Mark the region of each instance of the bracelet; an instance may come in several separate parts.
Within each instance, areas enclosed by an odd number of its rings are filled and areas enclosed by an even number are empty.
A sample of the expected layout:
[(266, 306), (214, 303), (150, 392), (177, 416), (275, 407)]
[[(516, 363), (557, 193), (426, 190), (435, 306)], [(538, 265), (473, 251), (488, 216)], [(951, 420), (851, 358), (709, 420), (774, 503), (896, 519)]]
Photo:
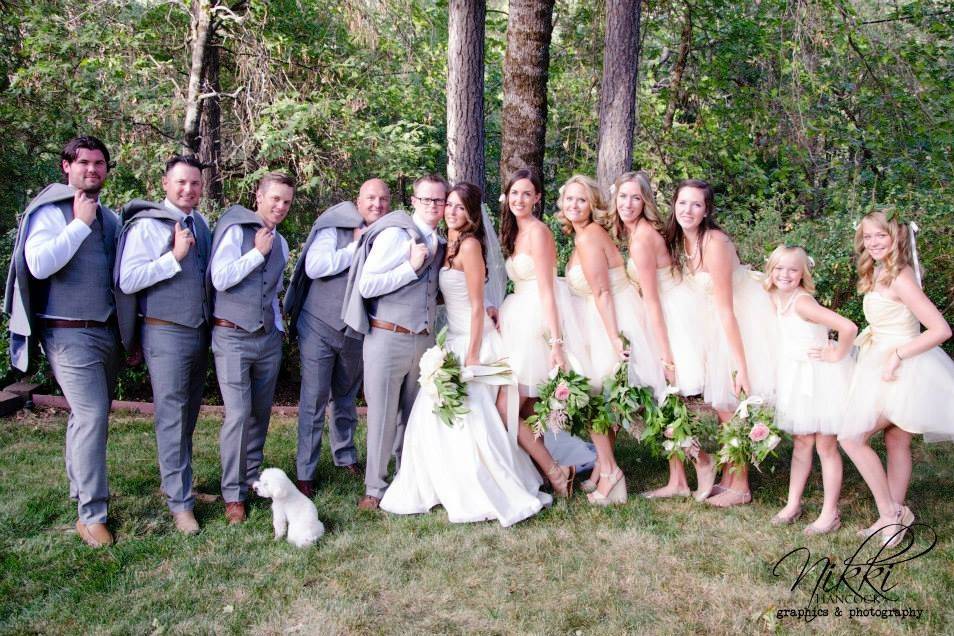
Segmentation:
[(562, 345), (564, 342), (563, 338), (550, 338), (547, 340), (547, 344), (551, 346), (558, 344)]
[(898, 359), (899, 361), (903, 361), (905, 359), (900, 355), (899, 351), (900, 350), (896, 348), (894, 351), (894, 353)]

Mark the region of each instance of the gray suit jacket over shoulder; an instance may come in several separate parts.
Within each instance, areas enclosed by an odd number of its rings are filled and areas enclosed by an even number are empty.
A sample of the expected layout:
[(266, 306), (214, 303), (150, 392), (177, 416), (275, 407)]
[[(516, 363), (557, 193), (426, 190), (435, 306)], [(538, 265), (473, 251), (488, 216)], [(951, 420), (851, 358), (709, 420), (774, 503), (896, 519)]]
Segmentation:
[[(379, 299), (367, 300), (362, 297), (358, 289), (361, 272), (377, 236), (386, 229), (397, 227), (406, 230), (416, 243), (426, 243), (425, 239), (409, 214), (399, 211), (394, 211), (379, 219), (362, 236), (349, 272), (348, 281), (341, 317), (346, 324), (359, 333), (366, 334), (370, 333), (370, 314), (372, 307), (381, 298), (386, 298), (389, 294), (379, 297)], [(420, 275), (443, 262), (443, 242), (439, 241), (437, 250), (423, 265)], [(436, 276), (432, 285), (436, 294)], [(405, 286), (391, 293), (397, 293), (409, 286)], [(432, 314), (426, 306), (421, 308)]]
[[(120, 287), (120, 266), (128, 233), (135, 222), (144, 219), (153, 219), (168, 222), (171, 230), (181, 217), (160, 203), (135, 198), (118, 210), (123, 226), (119, 237), (114, 270), (114, 283), (117, 317), (121, 339), (125, 349), (130, 350), (136, 341), (139, 309), (137, 299), (138, 294), (124, 294)], [(211, 232), (201, 215), (194, 214), (196, 249), (207, 267), (211, 252)], [(211, 325), (211, 305), (206, 301), (205, 312), (206, 326)]]
[[(73, 200), (76, 190), (70, 186), (60, 183), (53, 183), (44, 188), (28, 205), (20, 219), (6, 283), (4, 301), (4, 311), (10, 315), (10, 354), (12, 366), (25, 373), (29, 363), (29, 352), (40, 332), (40, 325), (31, 301), (32, 293), (37, 281), (30, 272), (25, 259), (25, 247), (30, 218), (34, 211), (47, 204), (62, 205)], [(109, 258), (115, 250), (119, 224), (115, 213), (104, 205), (100, 204), (104, 236)]]
[(353, 202), (346, 201), (337, 204), (323, 212), (314, 222), (295, 266), (293, 274), (285, 295), (284, 304), (284, 310), (288, 319), (287, 324), (290, 337), (296, 336), (298, 316), (306, 302), (313, 281), (308, 276), (305, 270), (305, 264), (308, 252), (312, 245), (319, 231), (326, 228), (347, 229), (352, 230), (361, 226), (365, 223)]

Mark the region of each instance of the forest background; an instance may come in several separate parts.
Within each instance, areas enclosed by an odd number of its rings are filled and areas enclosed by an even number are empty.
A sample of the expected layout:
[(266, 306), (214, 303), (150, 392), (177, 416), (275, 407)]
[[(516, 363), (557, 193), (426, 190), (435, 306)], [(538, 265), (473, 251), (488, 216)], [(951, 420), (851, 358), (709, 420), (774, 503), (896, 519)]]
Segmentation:
[[(536, 150), (527, 160), (543, 169), (547, 218), (552, 218), (558, 185), (573, 173), (596, 174), (601, 142), (623, 140), (634, 168), (651, 172), (660, 209), (667, 212), (674, 184), (686, 177), (705, 178), (717, 188), (718, 219), (736, 240), (743, 261), (760, 270), (768, 253), (780, 242), (804, 245), (815, 258), (819, 300), (863, 325), (852, 260), (853, 226), (872, 204), (893, 204), (922, 228), (918, 242), (927, 294), (954, 321), (954, 191), (950, 188), (954, 167), (954, 1), (794, 0), (520, 1), (348, 0), (126, 0), (73, 3), (62, 0), (0, 0), (0, 125), (5, 143), (0, 158), (0, 263), (6, 271), (18, 214), (32, 195), (57, 178), (61, 145), (79, 133), (102, 137), (116, 162), (102, 199), (114, 209), (134, 197), (161, 199), (161, 165), (170, 156), (188, 149), (209, 163), (202, 211), (214, 220), (228, 203), (251, 205), (250, 188), (266, 169), (288, 169), (301, 184), (292, 212), (281, 228), (293, 250), (290, 268), (317, 213), (339, 200), (353, 198), (362, 180), (379, 175), (392, 186), (392, 208), (407, 206), (411, 182), (424, 172), (448, 172), (448, 99), (464, 89), (448, 79), (448, 67), (462, 61), (457, 47), (449, 57), (448, 39), (461, 12), (479, 16), (483, 33), (463, 51), (464, 62), (483, 55), (481, 96), (471, 105), (484, 125), (466, 151), (476, 150), (492, 211), (520, 142)], [(623, 134), (609, 139), (605, 107), (611, 61), (635, 81), (631, 145)], [(506, 114), (521, 90), (512, 79), (528, 76), (546, 98), (534, 104), (537, 126), (516, 126)], [(144, 367), (123, 370), (116, 397), (149, 398), (150, 388)], [(299, 371), (293, 344), (286, 344), (284, 379), (292, 402)], [(531, 46), (537, 57), (507, 55), (508, 46)], [(33, 376), (53, 391), (49, 369), (42, 363)], [(0, 375), (13, 379), (5, 349), (0, 356)], [(211, 368), (206, 398), (218, 399)], [(570, 248), (561, 238), (561, 267)]]

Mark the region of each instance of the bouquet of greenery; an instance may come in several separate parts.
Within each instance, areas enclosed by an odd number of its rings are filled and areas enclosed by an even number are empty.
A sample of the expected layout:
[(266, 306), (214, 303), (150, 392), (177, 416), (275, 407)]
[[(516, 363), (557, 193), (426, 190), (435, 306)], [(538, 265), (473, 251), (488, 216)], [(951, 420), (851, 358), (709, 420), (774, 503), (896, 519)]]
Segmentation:
[(549, 380), (538, 387), (539, 399), (534, 405), (534, 414), (527, 418), (526, 422), (539, 438), (547, 429), (552, 431), (565, 430), (575, 434), (581, 432), (587, 428), (594, 414), (594, 410), (599, 408), (598, 396), (590, 396), (591, 387), (587, 378), (575, 372), (556, 368), (551, 371)]
[(729, 464), (731, 470), (735, 470), (740, 466), (750, 463), (759, 471), (762, 462), (772, 454), (782, 439), (782, 433), (774, 424), (774, 410), (763, 404), (763, 400), (758, 396), (746, 397), (743, 392), (741, 401), (730, 421), (722, 425), (718, 437), (720, 448), (718, 452), (718, 466)]
[(437, 334), (436, 344), (422, 355), (419, 366), (419, 383), (422, 391), (432, 400), (434, 413), (448, 426), (453, 426), (455, 418), (470, 412), (465, 405), (467, 394), (467, 386), (463, 379), (460, 360), (453, 352), (445, 348), (447, 327)]
[(649, 387), (638, 387), (630, 384), (628, 362), (622, 360), (613, 374), (604, 379), (600, 407), (591, 422), (591, 431), (600, 434), (606, 434), (614, 428), (623, 428), (639, 440), (648, 428), (654, 425), (655, 420), (659, 415), (659, 409)]
[(647, 410), (646, 425), (638, 438), (640, 442), (644, 443), (655, 456), (668, 458), (675, 457), (684, 462), (687, 457), (694, 458), (702, 448), (703, 444), (716, 436), (715, 428), (710, 422), (702, 420), (696, 413), (688, 408), (685, 398), (678, 394), (678, 389), (671, 386), (666, 389), (665, 397), (661, 405), (656, 406), (652, 411)]

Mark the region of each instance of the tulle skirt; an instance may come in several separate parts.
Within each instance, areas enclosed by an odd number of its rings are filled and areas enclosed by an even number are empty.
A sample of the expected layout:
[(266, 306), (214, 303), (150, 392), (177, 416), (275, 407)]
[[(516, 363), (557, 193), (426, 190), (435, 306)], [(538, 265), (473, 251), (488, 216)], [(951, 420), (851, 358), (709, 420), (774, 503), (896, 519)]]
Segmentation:
[[(507, 296), (499, 310), (500, 327), (505, 356), (519, 384), (521, 396), (535, 397), (539, 395), (538, 386), (548, 381), (550, 369), (550, 356), (551, 348), (547, 341), (550, 337), (538, 290), (537, 281), (518, 282), (513, 293)], [(565, 355), (575, 371), (583, 373), (580, 361), (586, 357), (586, 347), (569, 292), (563, 279), (557, 277), (554, 287), (554, 293), (561, 324)]]
[[(775, 399), (777, 328), (776, 311), (768, 294), (761, 284), (761, 275), (740, 267), (733, 274), (733, 299), (734, 311), (744, 347), (752, 396), (758, 396), (770, 403)], [(707, 313), (703, 318), (707, 324), (706, 369), (704, 400), (717, 410), (730, 411), (738, 405), (738, 399), (733, 390), (733, 375), (736, 369), (730, 352), (729, 345), (710, 292)]]
[[(659, 358), (658, 348), (648, 334), (645, 325), (645, 307), (633, 287), (627, 284), (623, 289), (614, 290), (613, 297), (618, 328), (629, 342), (630, 350), (629, 376), (631, 382), (637, 385), (650, 387), (658, 398), (663, 398), (666, 384)], [(581, 363), (593, 389), (600, 390), (605, 380), (614, 373), (620, 362), (612, 342), (606, 330), (592, 295), (574, 297), (584, 341), (588, 344), (588, 354)]]
[(818, 433), (829, 435), (839, 433), (844, 426), (846, 397), (851, 383), (854, 366), (854, 359), (850, 355), (835, 363), (813, 360), (803, 356), (797, 358), (780, 356), (778, 374), (775, 423), (783, 430), (794, 435), (806, 435)]
[(863, 346), (859, 353), (847, 400), (844, 426), (839, 431), (839, 438), (856, 437), (874, 429), (880, 416), (909, 433), (923, 435), (926, 442), (954, 441), (954, 361), (938, 347), (904, 360), (896, 373), (896, 379), (890, 383), (881, 379), (885, 362), (903, 342), (892, 341), (880, 342), (871, 341), (867, 346)]
[(676, 384), (682, 395), (689, 396), (703, 394), (705, 383), (705, 343), (704, 330), (700, 328), (699, 319), (706, 314), (706, 300), (703, 294), (686, 280), (677, 280), (668, 268), (657, 270), (657, 277), (659, 284), (659, 295), (676, 373)]

